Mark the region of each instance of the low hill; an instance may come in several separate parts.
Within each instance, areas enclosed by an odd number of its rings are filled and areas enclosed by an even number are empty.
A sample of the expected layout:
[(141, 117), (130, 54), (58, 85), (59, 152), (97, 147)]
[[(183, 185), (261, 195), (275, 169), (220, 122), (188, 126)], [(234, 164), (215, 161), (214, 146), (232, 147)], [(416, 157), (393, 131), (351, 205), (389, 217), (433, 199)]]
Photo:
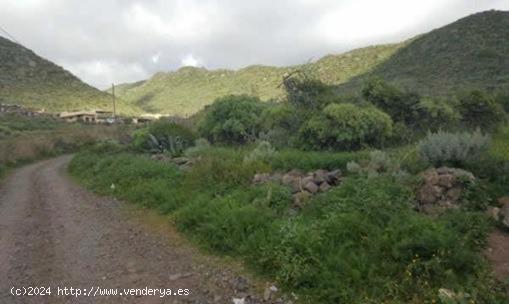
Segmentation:
[[(49, 112), (102, 109), (112, 109), (112, 96), (88, 85), (69, 72), (53, 63), (39, 56), (32, 51), (7, 39), (0, 37), (0, 103), (15, 104), (21, 105), (38, 110), (44, 109)], [(118, 101), (117, 106), (118, 112), (122, 114), (133, 114), (140, 111), (134, 106)]]
[(505, 87), (509, 85), (509, 12), (495, 11), (489, 11), (468, 16), (444, 27), (401, 43), (363, 48), (339, 55), (328, 55), (315, 62), (300, 66), (286, 67), (252, 66), (235, 71), (227, 70), (216, 70), (210, 71), (203, 68), (184, 67), (174, 72), (158, 73), (146, 81), (122, 86), (119, 95), (128, 102), (149, 111), (186, 115), (194, 113), (218, 97), (229, 94), (253, 94), (265, 99), (280, 99), (284, 94), (278, 87), (284, 74), (300, 67), (305, 67), (325, 83), (338, 86), (338, 92), (345, 94), (357, 93), (365, 79), (375, 76), (381, 77), (400, 86), (430, 95), (445, 95), (458, 90), (478, 88), (485, 89)]

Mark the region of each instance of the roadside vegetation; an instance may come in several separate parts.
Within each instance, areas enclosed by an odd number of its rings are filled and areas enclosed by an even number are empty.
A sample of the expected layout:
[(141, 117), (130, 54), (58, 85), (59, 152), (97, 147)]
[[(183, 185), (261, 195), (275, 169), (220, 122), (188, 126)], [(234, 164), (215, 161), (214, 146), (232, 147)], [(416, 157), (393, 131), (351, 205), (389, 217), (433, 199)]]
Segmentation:
[(28, 117), (16, 114), (0, 113), (0, 176), (5, 174), (8, 169), (29, 162), (40, 159), (67, 153), (72, 153), (101, 141), (110, 140), (120, 141), (129, 136), (130, 128), (123, 126), (115, 126), (87, 125), (75, 123), (72, 124), (63, 122), (59, 120), (47, 117)]
[[(486, 215), (487, 208), (496, 206), (497, 198), (508, 195), (509, 166), (507, 117), (501, 95), (479, 91), (465, 92), (449, 99), (437, 99), (402, 90), (378, 78), (366, 82), (358, 97), (346, 98), (335, 95), (333, 88), (300, 71), (284, 78), (285, 103), (263, 103), (257, 97), (238, 95), (222, 97), (191, 119), (193, 128), (189, 129), (172, 121), (159, 121), (135, 132), (131, 144), (102, 143), (78, 154), (70, 164), (70, 172), (89, 188), (102, 194), (115, 196), (168, 215), (180, 230), (208, 250), (241, 258), (256, 271), (275, 280), (289, 291), (297, 293), (302, 303), (507, 303), (507, 282), (498, 281), (491, 276), (491, 267), (483, 255), (489, 231), (502, 224)], [(422, 171), (444, 166), (455, 169), (441, 169), (463, 176), (454, 182), (461, 191), (454, 201), (454, 207), (430, 214), (422, 208), (423, 183), (429, 182)], [(296, 194), (276, 177), (287, 172), (316, 172), (341, 169), (340, 185), (296, 199)], [(253, 182), (259, 176), (267, 177), (263, 182)]]

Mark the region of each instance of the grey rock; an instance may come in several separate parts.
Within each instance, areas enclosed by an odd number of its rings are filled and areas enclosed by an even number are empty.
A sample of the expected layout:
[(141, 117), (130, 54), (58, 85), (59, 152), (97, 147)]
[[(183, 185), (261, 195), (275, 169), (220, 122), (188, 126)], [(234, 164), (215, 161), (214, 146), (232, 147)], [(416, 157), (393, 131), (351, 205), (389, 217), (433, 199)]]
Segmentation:
[(313, 173), (314, 182), (317, 184), (320, 184), (324, 182), (327, 182), (329, 178), (329, 172), (325, 170), (321, 169), (317, 170)]
[(308, 181), (304, 186), (303, 188), (307, 191), (313, 194), (317, 193), (319, 189), (319, 185), (318, 187), (313, 181)]
[(319, 190), (321, 192), (326, 192), (332, 188), (332, 186), (327, 182), (325, 182), (321, 184)]
[(451, 174), (443, 174), (445, 175), (440, 175), (438, 178), (438, 185), (443, 187), (450, 188), (456, 183), (456, 176)]
[(341, 178), (342, 174), (341, 170), (337, 169), (328, 173), (328, 180), (329, 184), (336, 185), (340, 183), (341, 182)]

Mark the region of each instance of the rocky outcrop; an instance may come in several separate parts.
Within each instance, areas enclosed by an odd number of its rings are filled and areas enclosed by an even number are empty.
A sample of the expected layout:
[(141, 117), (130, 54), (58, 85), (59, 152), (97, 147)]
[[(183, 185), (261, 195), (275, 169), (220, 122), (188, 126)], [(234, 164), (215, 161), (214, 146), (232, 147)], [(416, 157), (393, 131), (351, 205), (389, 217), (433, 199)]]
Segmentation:
[(277, 173), (273, 174), (265, 173), (260, 173), (255, 175), (252, 182), (254, 184), (262, 184), (268, 182), (278, 182), (290, 188), (293, 196), (294, 207), (300, 208), (308, 201), (311, 196), (321, 192), (325, 192), (338, 185), (342, 182), (342, 173), (340, 170), (326, 171), (328, 170), (319, 169), (305, 174), (298, 170), (292, 170), (284, 174)]
[(432, 214), (436, 214), (448, 209), (459, 207), (459, 201), (464, 190), (464, 184), (467, 182), (474, 182), (475, 178), (473, 174), (465, 170), (454, 168), (443, 167), (439, 168), (431, 168), (422, 173), (423, 183), (417, 193), (418, 209), (425, 213)]

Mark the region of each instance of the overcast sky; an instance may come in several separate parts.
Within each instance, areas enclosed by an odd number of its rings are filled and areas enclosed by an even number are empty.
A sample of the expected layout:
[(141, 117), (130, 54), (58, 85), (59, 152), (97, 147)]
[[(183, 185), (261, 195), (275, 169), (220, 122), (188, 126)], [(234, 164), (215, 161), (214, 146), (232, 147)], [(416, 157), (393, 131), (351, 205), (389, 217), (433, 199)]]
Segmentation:
[(492, 9), (509, 10), (509, 0), (155, 0), (0, 0), (0, 25), (23, 44), (40, 55), (66, 68), (88, 83), (103, 89), (113, 83), (129, 82), (149, 78), (154, 72), (175, 70), (184, 65), (203, 66), (210, 69), (223, 68), (237, 69), (252, 64), (276, 65), (281, 66), (301, 63), (332, 53), (340, 53), (354, 48), (375, 44), (400, 41), (447, 24), (472, 13)]

